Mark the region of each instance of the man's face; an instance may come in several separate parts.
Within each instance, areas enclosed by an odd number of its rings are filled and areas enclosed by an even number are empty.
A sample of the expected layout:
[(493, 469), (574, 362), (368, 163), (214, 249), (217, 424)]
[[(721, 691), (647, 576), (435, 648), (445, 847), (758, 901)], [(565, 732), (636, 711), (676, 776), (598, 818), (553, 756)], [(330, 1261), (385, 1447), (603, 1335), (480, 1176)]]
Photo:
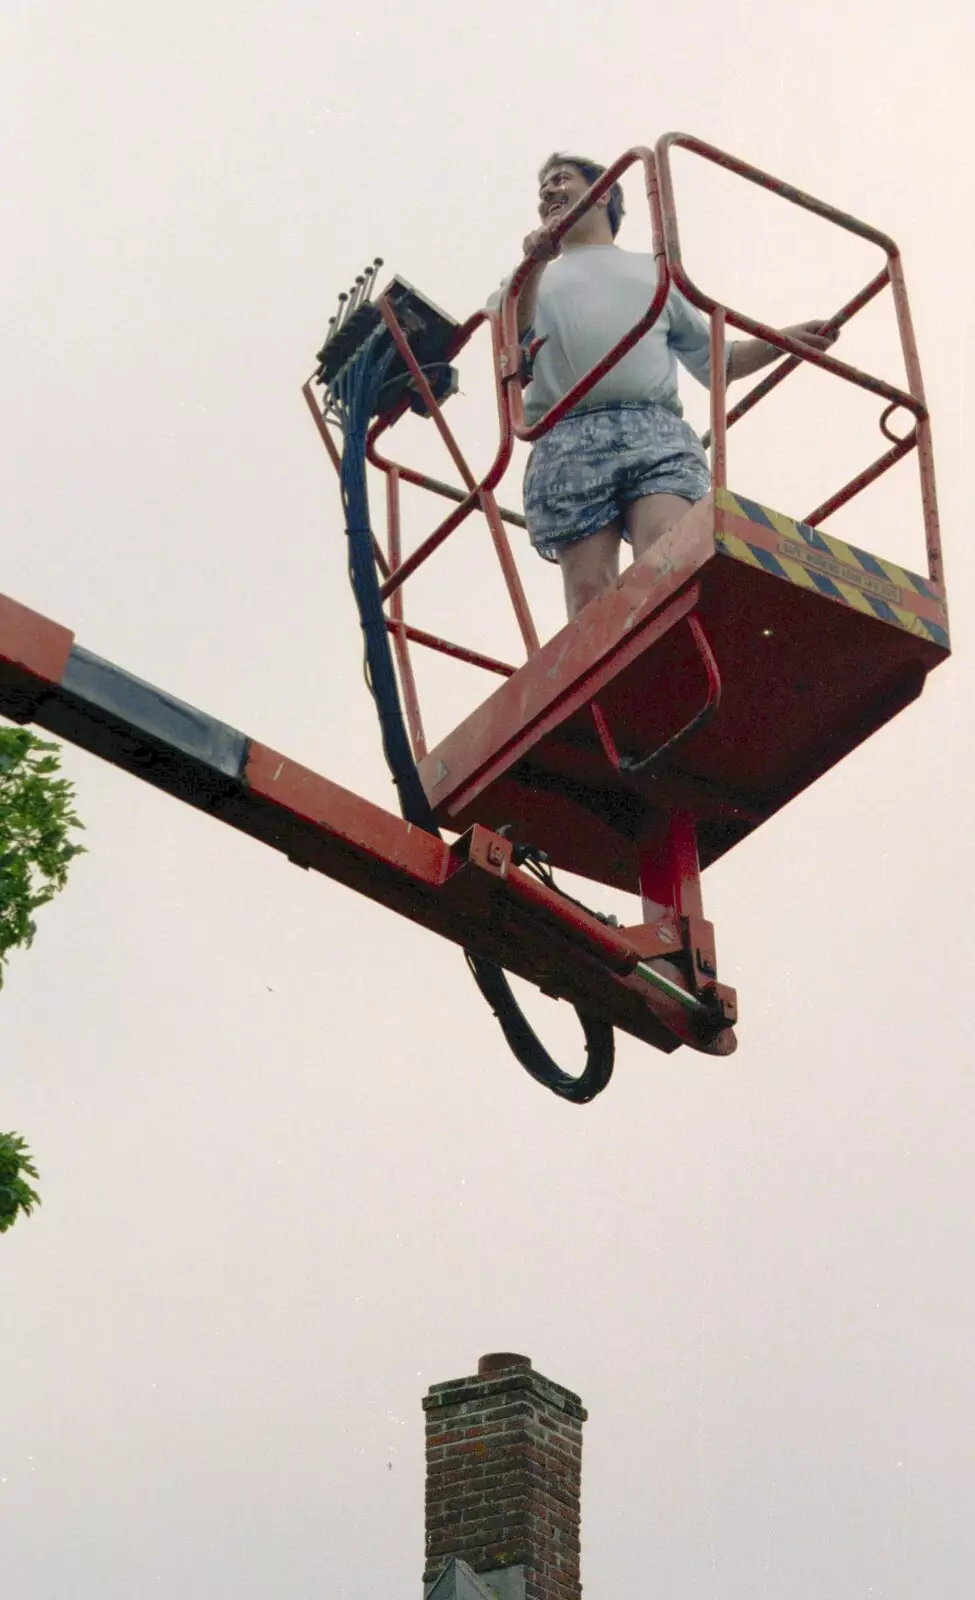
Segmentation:
[(578, 169), (569, 163), (557, 163), (548, 168), (541, 179), (539, 190), (539, 215), (543, 224), (547, 225), (556, 220), (561, 213), (579, 200), (591, 185)]

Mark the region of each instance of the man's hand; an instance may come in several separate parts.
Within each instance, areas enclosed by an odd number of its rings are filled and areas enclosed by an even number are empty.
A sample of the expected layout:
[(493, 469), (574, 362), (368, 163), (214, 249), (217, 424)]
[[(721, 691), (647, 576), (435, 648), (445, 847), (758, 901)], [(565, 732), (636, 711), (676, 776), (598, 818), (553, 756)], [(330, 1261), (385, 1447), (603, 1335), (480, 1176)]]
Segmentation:
[(560, 252), (560, 245), (554, 242), (550, 231), (548, 227), (543, 226), (530, 232), (524, 239), (522, 248), (524, 256), (530, 257), (537, 262), (543, 263), (553, 260)]
[(839, 336), (838, 330), (833, 329), (827, 323), (819, 321), (809, 321), (784, 328), (782, 332), (793, 337), (819, 351), (825, 352), (836, 342)]
[[(749, 376), (779, 360), (786, 353), (760, 338), (734, 341), (731, 347), (727, 376), (729, 381)], [(815, 319), (779, 330), (815, 350), (825, 352), (835, 343), (839, 335), (828, 323)]]
[(560, 254), (560, 246), (554, 242), (549, 227), (543, 226), (527, 234), (523, 242), (523, 254), (532, 260), (533, 264), (521, 291), (518, 309), (518, 332), (522, 335), (533, 325), (536, 309), (539, 281), (547, 264)]

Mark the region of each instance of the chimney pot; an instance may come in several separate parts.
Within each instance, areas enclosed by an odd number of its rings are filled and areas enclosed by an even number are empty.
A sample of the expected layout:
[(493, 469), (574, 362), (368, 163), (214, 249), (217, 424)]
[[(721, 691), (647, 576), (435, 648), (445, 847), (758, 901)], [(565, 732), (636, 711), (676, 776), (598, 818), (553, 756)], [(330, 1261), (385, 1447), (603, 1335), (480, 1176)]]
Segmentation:
[(500, 1352), (483, 1355), (478, 1361), (478, 1376), (486, 1376), (515, 1367), (531, 1369), (532, 1363), (528, 1357), (518, 1354), (506, 1352)]

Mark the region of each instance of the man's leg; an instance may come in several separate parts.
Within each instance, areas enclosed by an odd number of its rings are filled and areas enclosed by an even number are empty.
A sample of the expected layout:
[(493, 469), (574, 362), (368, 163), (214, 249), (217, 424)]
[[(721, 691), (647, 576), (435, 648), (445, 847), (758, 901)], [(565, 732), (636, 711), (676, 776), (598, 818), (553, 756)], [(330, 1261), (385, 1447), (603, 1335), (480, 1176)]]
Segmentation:
[(693, 502), (673, 494), (662, 493), (643, 496), (631, 502), (626, 509), (626, 529), (632, 541), (634, 560), (638, 559), (652, 549), (656, 543), (691, 507)]
[(574, 541), (557, 551), (563, 578), (567, 614), (570, 621), (590, 601), (615, 583), (619, 576), (621, 529), (619, 522), (613, 522), (589, 536)]

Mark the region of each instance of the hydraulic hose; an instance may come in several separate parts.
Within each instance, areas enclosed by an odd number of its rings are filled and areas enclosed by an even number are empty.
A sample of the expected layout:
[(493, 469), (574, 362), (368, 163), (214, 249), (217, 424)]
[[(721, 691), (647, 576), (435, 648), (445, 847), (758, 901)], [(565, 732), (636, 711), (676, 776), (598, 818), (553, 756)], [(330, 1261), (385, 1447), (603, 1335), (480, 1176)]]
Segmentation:
[[(403, 818), (439, 837), (439, 831), (420, 779), (406, 729), (375, 563), (369, 512), (366, 461), (366, 436), (394, 353), (382, 328), (376, 328), (329, 389), (330, 410), (341, 426), (343, 438), (340, 479), (348, 542), (349, 575), (363, 633), (366, 680), (376, 706), (385, 758), (395, 785)], [(466, 959), (480, 991), (496, 1015), (505, 1038), (516, 1059), (534, 1079), (562, 1098), (579, 1105), (590, 1102), (608, 1083), (614, 1066), (614, 1038), (612, 1026), (577, 1009), (585, 1039), (586, 1065), (578, 1077), (563, 1071), (545, 1049), (519, 1006), (502, 967), (465, 950)]]

